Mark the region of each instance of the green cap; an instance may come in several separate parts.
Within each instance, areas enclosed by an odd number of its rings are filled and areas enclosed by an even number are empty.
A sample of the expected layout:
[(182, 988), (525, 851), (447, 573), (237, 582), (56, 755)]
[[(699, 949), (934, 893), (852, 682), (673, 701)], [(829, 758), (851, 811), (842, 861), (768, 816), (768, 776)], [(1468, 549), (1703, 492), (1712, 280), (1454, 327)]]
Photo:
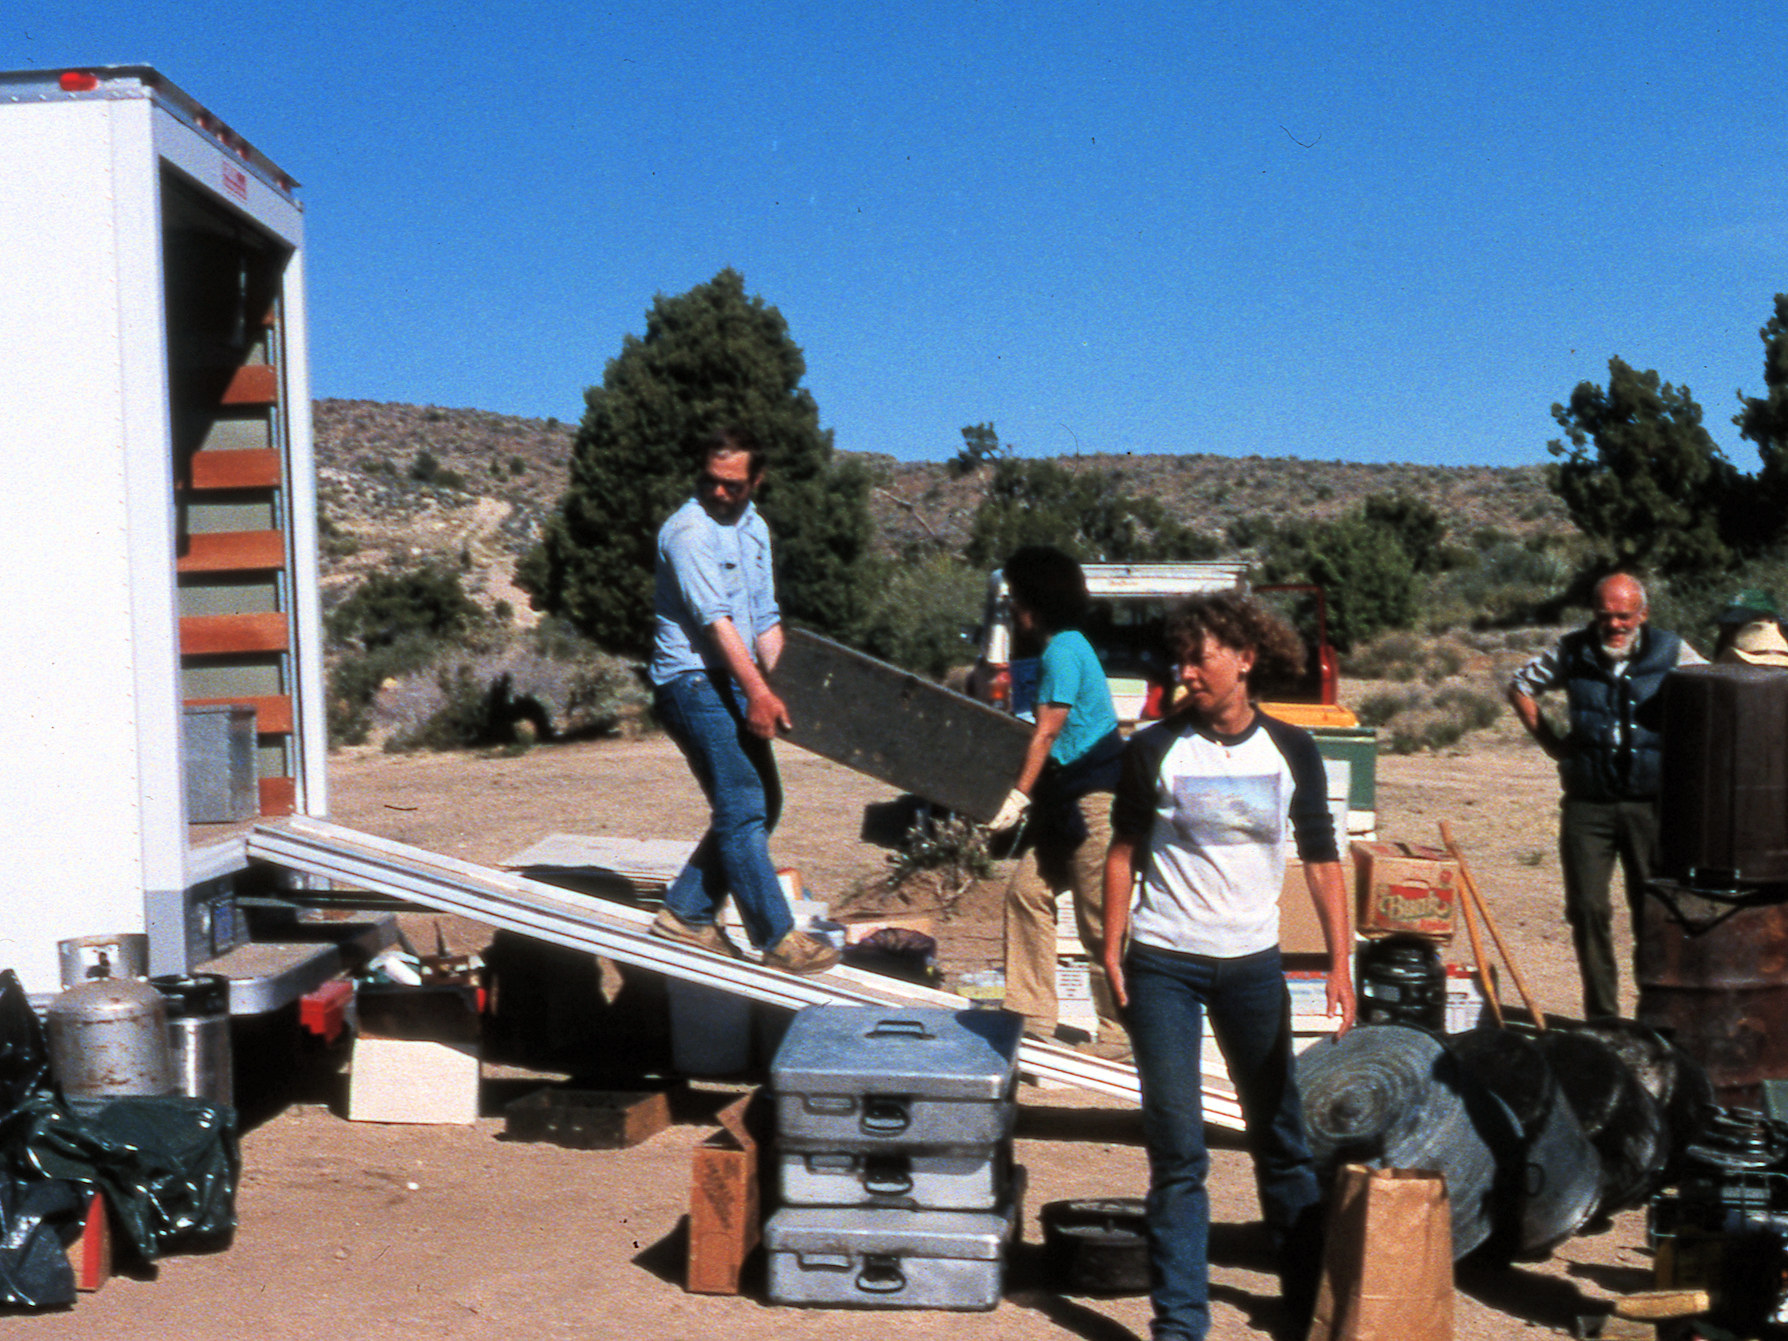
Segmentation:
[(1715, 619), (1718, 624), (1744, 624), (1763, 618), (1777, 618), (1778, 612), (1774, 598), (1761, 589), (1743, 589), (1731, 597), (1727, 606)]

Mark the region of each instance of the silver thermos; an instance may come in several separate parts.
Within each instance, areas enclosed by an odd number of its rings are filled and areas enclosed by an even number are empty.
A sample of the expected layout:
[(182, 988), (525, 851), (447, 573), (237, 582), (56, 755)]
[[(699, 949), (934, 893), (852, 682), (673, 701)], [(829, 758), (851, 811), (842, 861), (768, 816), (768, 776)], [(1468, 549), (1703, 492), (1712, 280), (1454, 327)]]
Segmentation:
[(229, 1006), (229, 979), (222, 974), (159, 975), (149, 981), (164, 997), (168, 1018), (168, 1036), (177, 1092), (229, 1107), (235, 1104)]

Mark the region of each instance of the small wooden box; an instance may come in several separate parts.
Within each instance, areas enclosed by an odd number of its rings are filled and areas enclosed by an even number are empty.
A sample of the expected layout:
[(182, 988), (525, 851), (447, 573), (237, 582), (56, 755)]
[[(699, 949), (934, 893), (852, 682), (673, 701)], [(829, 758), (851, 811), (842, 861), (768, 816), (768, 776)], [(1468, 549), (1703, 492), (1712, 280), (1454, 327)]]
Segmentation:
[(723, 1128), (695, 1148), (692, 1164), (686, 1290), (696, 1293), (739, 1294), (743, 1266), (762, 1239), (762, 1205), (759, 1144), (751, 1129), (761, 1126), (761, 1104), (756, 1091), (726, 1106), (718, 1116)]
[(514, 1100), (505, 1107), (506, 1136), (516, 1141), (542, 1141), (577, 1149), (619, 1149), (639, 1144), (666, 1128), (670, 1122), (669, 1096), (664, 1092), (559, 1090), (545, 1087)]

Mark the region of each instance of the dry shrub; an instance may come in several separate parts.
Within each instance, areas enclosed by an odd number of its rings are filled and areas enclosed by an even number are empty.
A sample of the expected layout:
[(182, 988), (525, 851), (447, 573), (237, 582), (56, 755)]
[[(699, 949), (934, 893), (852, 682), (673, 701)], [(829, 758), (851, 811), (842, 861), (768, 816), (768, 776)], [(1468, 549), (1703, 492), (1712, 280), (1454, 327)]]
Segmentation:
[(1495, 723), (1503, 709), (1494, 697), (1481, 691), (1460, 686), (1452, 686), (1440, 690), (1431, 696), (1418, 695), (1401, 711), (1394, 713), (1381, 724), (1380, 748), (1396, 755), (1443, 749), (1456, 743), (1473, 731), (1484, 729)]
[(644, 717), (649, 700), (643, 685), (631, 664), (587, 646), (543, 646), (534, 640), (467, 656), (443, 656), (417, 671), (395, 678), (381, 688), (372, 705), (372, 726), (389, 750), (525, 745), (533, 740), (607, 734)]
[(900, 886), (920, 875), (929, 876), (937, 888), (939, 905), (947, 915), (974, 881), (992, 876), (995, 867), (988, 846), (988, 830), (963, 816), (921, 813), (906, 831), (899, 849), (888, 855), (890, 886)]
[(1364, 679), (1378, 679), (1408, 682), (1417, 678), (1425, 664), (1426, 642), (1418, 634), (1405, 631), (1394, 631), (1382, 635), (1361, 646), (1344, 658), (1341, 668), (1345, 674)]

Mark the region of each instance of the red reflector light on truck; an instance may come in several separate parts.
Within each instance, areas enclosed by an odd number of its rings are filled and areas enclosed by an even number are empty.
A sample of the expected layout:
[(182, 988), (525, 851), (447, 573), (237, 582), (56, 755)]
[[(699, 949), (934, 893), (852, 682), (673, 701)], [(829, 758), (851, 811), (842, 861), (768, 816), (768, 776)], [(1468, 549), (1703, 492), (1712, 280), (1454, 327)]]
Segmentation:
[(98, 87), (99, 81), (98, 77), (90, 72), (78, 71), (65, 71), (59, 76), (58, 83), (63, 92), (82, 92), (91, 91)]

